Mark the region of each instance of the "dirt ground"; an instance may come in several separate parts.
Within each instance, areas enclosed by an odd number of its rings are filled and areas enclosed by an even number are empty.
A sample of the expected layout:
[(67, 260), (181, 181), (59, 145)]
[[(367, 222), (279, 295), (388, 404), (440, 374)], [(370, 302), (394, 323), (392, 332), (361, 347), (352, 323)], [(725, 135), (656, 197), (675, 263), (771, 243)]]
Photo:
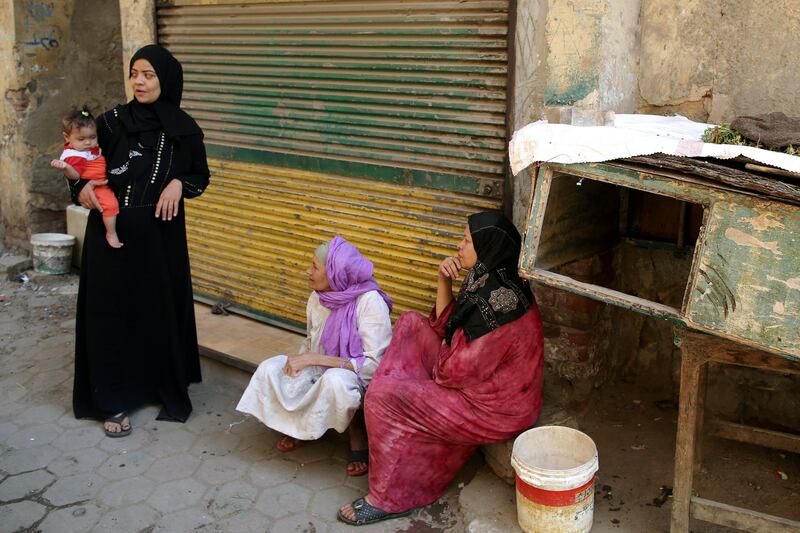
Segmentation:
[[(666, 497), (672, 486), (677, 410), (669, 397), (652, 391), (648, 383), (626, 383), (617, 381), (596, 390), (594, 403), (580, 418), (580, 428), (595, 440), (599, 450), (600, 468), (595, 499), (595, 531), (665, 532), (669, 530), (671, 499)], [(695, 475), (695, 493), (702, 497), (800, 521), (800, 455), (706, 436), (703, 445), (704, 460), (701, 471)], [(734, 530), (694, 520), (692, 529), (696, 533), (714, 533)], [(776, 471), (784, 473), (788, 479), (783, 479)]]
[[(617, 380), (595, 391), (590, 408), (579, 417), (581, 430), (591, 436), (599, 447), (600, 467), (595, 504), (595, 532), (668, 532), (671, 501), (668, 495), (673, 479), (673, 460), (677, 410), (669, 397), (654, 391), (649, 382), (630, 383)], [(41, 422), (24, 422), (23, 404), (40, 405), (58, 406), (63, 415), (57, 424), (65, 433), (77, 423), (70, 416), (72, 341), (77, 283), (76, 275), (55, 277), (31, 275), (28, 283), (0, 281), (0, 361), (0, 403), (7, 415), (0, 416), (0, 429), (24, 430)], [(704, 469), (696, 476), (696, 493), (701, 496), (796, 520), (800, 520), (800, 456), (707, 437), (704, 447)], [(459, 491), (483, 465), (479, 454), (475, 456), (440, 502), (401, 522), (382, 528), (366, 528), (372, 531), (454, 532), (467, 530), (459, 518), (457, 498)], [(214, 377), (193, 392), (197, 398), (220, 404), (219, 420), (235, 422), (231, 406), (249, 377), (243, 372), (204, 360), (204, 372)], [(88, 509), (88, 515), (70, 515), (75, 520), (84, 520), (95, 511), (98, 524), (118, 511), (104, 502), (103, 496), (60, 506), (45, 501), (62, 476), (51, 465), (43, 468), (56, 482), (20, 499), (5, 500), (6, 507), (44, 505), (48, 514)], [(366, 488), (364, 480), (324, 489), (313, 486), (305, 510), (289, 518), (316, 524), (315, 532), (341, 530), (321, 497), (330, 492), (331, 505)], [(328, 448), (338, 449), (340, 444), (337, 439), (308, 449), (320, 454), (319, 462), (310, 464), (322, 472), (340, 473), (343, 452), (321, 453)], [(142, 445), (143, 454), (159, 443), (154, 422), (143, 422), (149, 411), (133, 415), (142, 435), (151, 435)], [(231, 515), (242, 523), (251, 518), (255, 530), (265, 530), (258, 499), (252, 496), (252, 507)], [(202, 531), (223, 531), (227, 521), (187, 513), (178, 517), (187, 526), (210, 520)], [(274, 438), (256, 423), (237, 426), (243, 440), (233, 455), (248, 441)], [(0, 430), (0, 456), (17, 453), (18, 437), (9, 430), (6, 436)], [(715, 533), (731, 530), (696, 521), (691, 529), (697, 533)], [(242, 481), (235, 481), (247, 490), (252, 458), (242, 463)], [(300, 456), (285, 458), (300, 476), (307, 460)], [(152, 524), (176, 524), (168, 514), (153, 514)], [(29, 531), (47, 530), (48, 518), (42, 516)], [(37, 373), (21, 387), (18, 376), (35, 369)], [(75, 429), (91, 433), (100, 431), (89, 421)], [(203, 415), (198, 410), (194, 424), (203, 429)], [(8, 483), (13, 475), (0, 471), (0, 482)], [(159, 427), (161, 431), (185, 433), (181, 428)], [(305, 493), (309, 490), (291, 483), (292, 490)], [(217, 485), (211, 484), (205, 497), (210, 498)], [(510, 499), (514, 491), (507, 486)]]

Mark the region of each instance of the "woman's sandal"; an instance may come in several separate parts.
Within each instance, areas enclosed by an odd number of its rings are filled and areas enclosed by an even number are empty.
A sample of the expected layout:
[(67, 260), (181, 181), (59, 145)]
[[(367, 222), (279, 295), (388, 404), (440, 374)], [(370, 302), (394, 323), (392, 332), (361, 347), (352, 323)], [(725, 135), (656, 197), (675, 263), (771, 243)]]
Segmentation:
[[(128, 417), (127, 413), (122, 412), (114, 416), (105, 419), (103, 428), (106, 436), (113, 438), (117, 438), (124, 437), (130, 434), (132, 429), (130, 422), (123, 424), (124, 420)], [(111, 431), (105, 427), (106, 422), (116, 424), (120, 427), (120, 431)], [(125, 427), (127, 425), (127, 430)]]
[(304, 445), (306, 441), (301, 440), (288, 436), (281, 436), (276, 443), (276, 448), (280, 451), (284, 453), (291, 452)]
[[(368, 465), (369, 453), (367, 448), (362, 450), (351, 450), (349, 453), (347, 467), (347, 475), (353, 477), (364, 476), (368, 471)], [(356, 463), (362, 463), (365, 465), (361, 468), (357, 469), (355, 467), (351, 470), (350, 466)]]
[(383, 511), (371, 505), (363, 497), (354, 501), (351, 505), (353, 509), (355, 520), (351, 520), (343, 514), (341, 508), (337, 514), (337, 518), (341, 521), (349, 525), (359, 526), (366, 525), (386, 520), (408, 516), (413, 511), (411, 510), (399, 513), (391, 513)]

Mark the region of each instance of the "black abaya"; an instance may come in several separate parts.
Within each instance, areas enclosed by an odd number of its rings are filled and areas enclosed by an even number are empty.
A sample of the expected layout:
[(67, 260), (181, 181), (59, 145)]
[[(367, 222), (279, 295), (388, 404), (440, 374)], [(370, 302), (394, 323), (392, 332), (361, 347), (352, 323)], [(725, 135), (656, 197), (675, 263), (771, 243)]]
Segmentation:
[[(128, 412), (150, 402), (163, 404), (162, 416), (185, 422), (192, 409), (187, 386), (201, 379), (182, 199), (178, 215), (168, 222), (155, 217), (155, 206), (164, 187), (175, 177), (183, 183), (183, 196), (189, 198), (200, 195), (207, 185), (209, 175), (201, 133), (170, 139), (163, 131), (130, 133), (120, 119), (131, 103), (108, 112), (97, 120), (99, 143), (108, 160), (109, 184), (121, 203), (116, 227), (124, 247), (115, 250), (107, 244), (101, 214), (93, 209), (90, 215), (85, 235), (78, 301), (76, 332), (76, 361), (73, 406), (76, 417), (105, 417), (124, 411)], [(85, 183), (81, 180), (74, 184), (74, 196)]]

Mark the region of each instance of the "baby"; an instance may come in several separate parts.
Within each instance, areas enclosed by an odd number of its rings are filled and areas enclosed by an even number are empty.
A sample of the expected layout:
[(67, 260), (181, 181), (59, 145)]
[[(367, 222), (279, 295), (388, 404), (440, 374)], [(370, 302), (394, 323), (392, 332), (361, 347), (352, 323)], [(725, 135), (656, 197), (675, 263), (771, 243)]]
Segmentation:
[[(85, 107), (81, 110), (74, 110), (65, 115), (62, 120), (63, 132), (65, 143), (63, 151), (58, 160), (52, 160), (50, 164), (54, 168), (62, 170), (68, 179), (106, 180), (106, 162), (97, 143), (97, 133), (95, 120)], [(116, 219), (119, 212), (119, 205), (114, 193), (107, 185), (94, 187), (95, 194), (100, 205), (106, 232), (106, 239), (109, 245), (114, 248), (119, 248), (123, 246), (116, 232)]]

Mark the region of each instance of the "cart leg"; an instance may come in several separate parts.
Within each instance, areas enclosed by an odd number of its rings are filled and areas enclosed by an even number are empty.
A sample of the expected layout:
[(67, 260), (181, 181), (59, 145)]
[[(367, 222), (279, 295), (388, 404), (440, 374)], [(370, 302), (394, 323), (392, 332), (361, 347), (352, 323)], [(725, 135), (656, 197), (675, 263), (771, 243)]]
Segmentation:
[(703, 450), (704, 439), (705, 405), (706, 399), (707, 379), (710, 363), (706, 362), (698, 362), (700, 365), (700, 370), (698, 386), (697, 407), (696, 419), (695, 452), (694, 465), (695, 471), (699, 471), (702, 466)]
[(705, 364), (706, 360), (697, 354), (690, 339), (684, 338), (681, 347), (681, 373), (678, 426), (677, 430), (673, 498), (671, 520), (671, 533), (685, 533), (689, 531), (694, 456), (697, 431), (699, 388), (701, 377), (701, 369)]

